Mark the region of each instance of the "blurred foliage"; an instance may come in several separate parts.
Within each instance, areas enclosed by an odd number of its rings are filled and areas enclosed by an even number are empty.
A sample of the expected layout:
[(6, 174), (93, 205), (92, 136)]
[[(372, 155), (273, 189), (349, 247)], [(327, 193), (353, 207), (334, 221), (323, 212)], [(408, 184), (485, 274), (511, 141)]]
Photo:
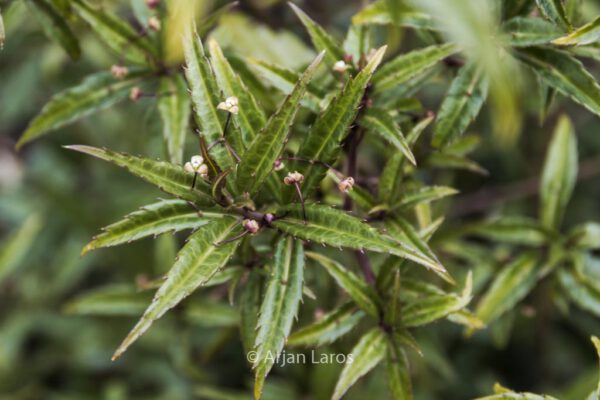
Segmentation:
[[(0, 399), (247, 399), (271, 367), (262, 363), (254, 372), (245, 355), (255, 345), (254, 328), (276, 348), (286, 340), (285, 354), (305, 354), (309, 360), (324, 354), (355, 354), (356, 364), (318, 363), (275, 365), (266, 380), (262, 399), (338, 398), (349, 388), (344, 398), (489, 399), (531, 398), (598, 399), (598, 358), (589, 337), (600, 334), (600, 171), (599, 4), (593, 0), (391, 0), (335, 2), (304, 0), (293, 9), (279, 0), (219, 1), (153, 1), (0, 0), (0, 184)], [(300, 238), (346, 248), (366, 248), (366, 256), (308, 243), (302, 264), (281, 262), (304, 252), (300, 241), (264, 227), (256, 237), (245, 237), (226, 266), (153, 325), (118, 361), (110, 362), (114, 349), (149, 305), (177, 256), (185, 261), (185, 249), (203, 242), (206, 246), (192, 260), (228, 250), (202, 238), (217, 214), (225, 223), (232, 208), (211, 206), (202, 219), (181, 200), (159, 200), (166, 195), (116, 168), (66, 150), (61, 145), (77, 143), (143, 155), (145, 162), (85, 146), (76, 149), (109, 159), (201, 208), (243, 186), (253, 193), (253, 204), (241, 194), (233, 204), (255, 205), (260, 213), (288, 210), (297, 198), (278, 181), (285, 173), (247, 169), (256, 164), (243, 154), (236, 180), (233, 173), (213, 188), (200, 177), (190, 191), (191, 174), (151, 161), (158, 158), (178, 164), (199, 152), (196, 128), (207, 138), (220, 133), (200, 111), (235, 94), (241, 109), (230, 125), (233, 148), (246, 151), (248, 135), (267, 136), (261, 129), (291, 91), (307, 88), (297, 108), (291, 99), (284, 110), (297, 114), (289, 143), (287, 131), (273, 123), (266, 131), (279, 139), (254, 144), (253, 158), (282, 157), (284, 172), (303, 171), (309, 224), (302, 226), (301, 210), (293, 205), (289, 217), (276, 222), (278, 229)], [(216, 82), (202, 100), (186, 92), (199, 86), (193, 63)], [(194, 40), (184, 38), (193, 21), (209, 58), (190, 56)], [(311, 82), (296, 82), (321, 50), (326, 52)], [(229, 161), (222, 146), (209, 150), (218, 170)], [(329, 208), (342, 205), (380, 231), (370, 231), (355, 218)], [(348, 174), (357, 181), (347, 197), (336, 188)], [(353, 157), (354, 125), (368, 132)], [(98, 229), (141, 207), (139, 211), (91, 239)], [(361, 84), (384, 56), (364, 96)], [(296, 156), (333, 164), (333, 169), (292, 159)], [(296, 283), (283, 288), (279, 274), (288, 271)], [(95, 251), (80, 257), (80, 251), (135, 241), (131, 244)], [(153, 234), (198, 228), (188, 243), (183, 233)], [(317, 223), (340, 228), (337, 234), (323, 234)], [(257, 313), (279, 303), (286, 313)], [(221, 127), (228, 117), (220, 110), (212, 122)], [(375, 277), (364, 271), (364, 257), (369, 257)], [(319, 142), (330, 132), (339, 142)], [(123, 80), (115, 67), (128, 67)], [(417, 264), (436, 270), (441, 279)]]

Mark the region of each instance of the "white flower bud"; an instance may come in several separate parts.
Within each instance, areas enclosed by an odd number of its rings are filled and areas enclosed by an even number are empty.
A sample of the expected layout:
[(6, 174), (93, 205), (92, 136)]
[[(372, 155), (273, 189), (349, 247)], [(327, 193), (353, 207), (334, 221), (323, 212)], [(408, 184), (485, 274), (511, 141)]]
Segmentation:
[(350, 66), (343, 60), (339, 60), (333, 65), (332, 70), (339, 73), (344, 73)]
[(284, 179), (284, 183), (287, 185), (293, 185), (297, 183), (299, 184), (303, 182), (304, 178), (304, 176), (295, 170), (294, 172), (289, 172), (287, 176)]
[(141, 98), (142, 94), (141, 89), (138, 87), (136, 86), (131, 89), (130, 94), (129, 96), (130, 100), (135, 102), (139, 100)]
[(228, 97), (225, 101), (218, 104), (217, 109), (224, 110), (229, 112), (233, 114), (237, 114), (239, 111), (238, 102), (238, 98), (234, 96), (230, 96), (232, 97)]
[(118, 79), (122, 79), (126, 77), (128, 75), (129, 71), (127, 67), (114, 64), (116, 65), (112, 65), (111, 69), (111, 73), (114, 77)]
[(205, 164), (201, 164), (197, 170), (197, 172), (201, 177), (206, 179), (208, 176), (208, 166)]
[(161, 27), (161, 23), (159, 19), (157, 17), (153, 16), (149, 18), (148, 23), (148, 27), (149, 29), (157, 32), (160, 31)]
[(276, 160), (274, 163), (274, 169), (275, 171), (279, 171), (283, 169), (285, 166), (284, 162), (281, 160)]
[(343, 179), (338, 183), (338, 189), (342, 192), (346, 193), (352, 190), (355, 180), (351, 177), (347, 177)]
[(257, 233), (260, 228), (260, 227), (259, 223), (255, 220), (251, 219), (244, 219), (242, 223), (243, 228), (251, 234), (253, 234)]
[(190, 162), (186, 162), (184, 165), (184, 170), (189, 173), (193, 173), (196, 171)]
[(202, 156), (198, 155), (194, 155), (191, 159), (191, 164), (194, 168), (196, 170), (203, 164), (204, 160)]

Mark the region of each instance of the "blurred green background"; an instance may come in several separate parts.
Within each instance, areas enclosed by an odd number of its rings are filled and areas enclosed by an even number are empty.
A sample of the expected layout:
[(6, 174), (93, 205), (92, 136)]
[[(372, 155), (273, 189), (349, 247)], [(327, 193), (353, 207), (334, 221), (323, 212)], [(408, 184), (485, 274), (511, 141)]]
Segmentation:
[[(117, 289), (140, 284), (167, 271), (183, 238), (167, 236), (79, 256), (82, 246), (102, 227), (162, 194), (117, 168), (69, 152), (60, 146), (67, 144), (87, 144), (161, 158), (165, 158), (159, 118), (148, 105), (157, 99), (147, 97), (136, 103), (128, 102), (64, 128), (15, 152), (13, 146), (31, 119), (55, 92), (74, 85), (91, 72), (108, 69), (119, 60), (90, 33), (84, 23), (75, 23), (82, 50), (80, 61), (72, 62), (60, 46), (48, 40), (23, 1), (0, 2), (7, 38), (0, 56), (0, 247), (0, 319), (0, 399), (157, 399), (217, 398), (211, 388), (227, 388), (235, 396), (247, 392), (252, 377), (235, 330), (224, 311), (224, 321), (207, 324), (205, 318), (190, 318), (179, 309), (163, 319), (118, 362), (112, 363), (109, 357), (137, 318), (132, 316), (105, 317), (73, 315), (67, 305), (81, 293), (110, 284)], [(465, 340), (460, 329), (445, 322), (416, 333), (426, 355), (412, 359), (415, 394), (418, 399), (464, 399), (490, 392), (496, 380), (513, 389), (551, 393), (562, 399), (580, 400), (597, 384), (597, 362), (588, 334), (600, 334), (600, 320), (573, 308), (567, 317), (557, 311), (548, 298), (553, 288), (549, 285), (538, 289), (521, 307), (490, 330)], [(448, 228), (500, 212), (535, 216), (537, 204), (535, 178), (540, 172), (547, 145), (558, 114), (567, 113), (574, 122), (579, 143), (580, 178), (565, 218), (565, 227), (600, 218), (600, 120), (559, 95), (543, 125), (538, 118), (539, 98), (533, 75), (524, 70), (519, 91), (523, 117), (518, 136), (510, 142), (493, 133), (495, 120), (488, 108), (469, 130), (483, 139), (473, 158), (492, 173), (488, 176), (440, 171), (428, 179), (450, 183), (463, 193), (448, 203)], [(239, 55), (265, 59), (292, 67), (302, 66), (314, 55), (304, 30), (284, 1), (272, 0), (248, 0), (220, 20), (212, 34), (226, 48)], [(277, 399), (307, 398), (306, 393), (322, 393), (313, 398), (327, 398), (339, 372), (339, 366), (312, 366), (275, 369), (265, 397)], [(310, 0), (297, 3), (311, 16), (340, 39), (363, 2)], [(378, 37), (396, 50), (422, 47), (421, 39), (411, 31), (382, 27)], [(425, 107), (436, 110), (448, 86), (451, 71), (433, 79), (418, 95)], [(347, 398), (386, 398), (382, 370), (365, 379), (364, 388), (353, 392)], [(141, 1), (103, 1), (104, 6), (132, 21)], [(222, 2), (180, 0), (184, 15), (195, 8), (197, 19)], [(600, 12), (600, 2), (585, 0), (578, 3), (584, 22)], [(175, 23), (168, 40), (174, 62), (180, 61)], [(140, 292), (140, 303), (128, 305), (141, 313), (152, 292)], [(381, 163), (375, 154), (361, 160), (366, 171)], [(217, 298), (223, 290), (218, 287), (202, 291)], [(599, 79), (598, 62), (585, 66)], [(194, 141), (190, 138), (185, 157), (195, 153)], [(600, 272), (600, 253), (592, 262)], [(336, 346), (343, 350), (352, 341), (348, 339)]]

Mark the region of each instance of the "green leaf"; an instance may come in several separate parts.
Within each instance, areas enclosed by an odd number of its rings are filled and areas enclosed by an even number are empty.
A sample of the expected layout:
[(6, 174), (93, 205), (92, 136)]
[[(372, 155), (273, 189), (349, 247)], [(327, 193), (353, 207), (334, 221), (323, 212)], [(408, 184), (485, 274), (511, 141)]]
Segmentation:
[(416, 165), (416, 161), (406, 140), (398, 125), (389, 113), (382, 109), (370, 107), (361, 118), (360, 124), (368, 129), (378, 133), (384, 139), (393, 145), (404, 154), (407, 159), (414, 165)]
[(380, 92), (391, 89), (419, 75), (423, 74), (445, 58), (456, 52), (456, 47), (451, 44), (438, 45), (430, 46), (423, 49), (415, 50), (399, 56), (388, 62), (374, 74), (372, 82), (375, 88), (375, 92)]
[(332, 343), (353, 329), (364, 316), (364, 312), (357, 310), (355, 305), (351, 302), (348, 302), (326, 314), (316, 321), (292, 333), (288, 338), (287, 345), (292, 346), (313, 346), (317, 347), (327, 344)]
[(571, 24), (566, 16), (566, 12), (561, 0), (536, 0), (537, 5), (543, 16), (562, 28), (566, 30), (571, 30), (572, 28)]
[(156, 51), (150, 42), (148, 38), (134, 31), (127, 23), (115, 16), (107, 13), (95, 8), (86, 1), (82, 0), (74, 0), (70, 3), (73, 8), (82, 19), (86, 21), (100, 38), (119, 55), (134, 63), (145, 64), (152, 58), (156, 58)]
[(193, 324), (204, 327), (235, 327), (239, 325), (240, 316), (236, 309), (229, 304), (203, 300), (205, 301), (194, 301), (186, 305), (185, 312), (185, 316), (186, 320)]
[(386, 353), (386, 340), (385, 335), (381, 329), (377, 328), (373, 328), (372, 330), (363, 335), (359, 341), (354, 347), (348, 356), (348, 360), (341, 373), (332, 396), (332, 400), (337, 400), (341, 399), (348, 389), (361, 377), (366, 374), (378, 364), (382, 360)]
[(564, 294), (579, 307), (591, 313), (597, 317), (600, 317), (600, 284), (592, 278), (582, 274), (578, 274), (571, 268), (562, 268), (557, 271), (557, 278)]
[(337, 283), (354, 301), (358, 306), (373, 317), (378, 318), (380, 314), (381, 302), (376, 292), (354, 273), (337, 262), (327, 257), (315, 252), (307, 252), (308, 257), (316, 261), (325, 268), (330, 275), (334, 278)]
[(143, 312), (151, 300), (151, 294), (148, 292), (140, 292), (130, 285), (109, 285), (85, 292), (69, 302), (65, 305), (64, 310), (67, 314), (82, 315), (107, 316), (136, 316)]
[[(300, 158), (308, 160), (319, 160), (330, 164), (336, 159), (340, 149), (340, 143), (347, 135), (351, 125), (355, 120), (364, 92), (372, 74), (379, 64), (386, 49), (385, 46), (378, 49), (367, 65), (355, 77), (350, 79), (341, 93), (330, 104), (324, 112), (320, 114), (298, 152)], [(297, 164), (297, 169), (302, 172), (305, 177), (302, 189), (305, 194), (311, 191), (324, 177), (326, 169), (320, 164)]]
[(600, 223), (592, 222), (588, 222), (575, 227), (569, 232), (568, 239), (568, 243), (571, 243), (580, 248), (587, 249), (600, 249)]
[(4, 23), (3, 18), (1, 12), (0, 13), (0, 50), (2, 50), (4, 46), (6, 36), (5, 33)]
[(414, 327), (424, 325), (448, 316), (465, 308), (471, 300), (472, 296), (472, 275), (470, 271), (467, 276), (465, 286), (460, 296), (455, 294), (447, 294), (431, 295), (418, 298), (413, 301), (407, 303), (401, 310), (401, 324), (405, 327)]
[(227, 217), (208, 224), (190, 236), (186, 244), (179, 252), (175, 263), (169, 272), (167, 278), (155, 295), (152, 302), (139, 321), (118, 348), (112, 358), (114, 360), (121, 356), (131, 344), (149, 329), (153, 322), (159, 318), (199, 287), (208, 282), (217, 271), (223, 268), (236, 249), (239, 241), (235, 241), (220, 245), (214, 245), (232, 235), (238, 234), (241, 230), (238, 219)]
[(386, 223), (386, 227), (389, 235), (394, 237), (398, 241), (408, 243), (413, 247), (433, 260), (437, 260), (437, 258), (427, 243), (425, 239), (421, 237), (419, 233), (410, 223), (400, 216), (392, 216)]
[(420, 204), (425, 204), (458, 193), (456, 189), (444, 186), (427, 186), (414, 190), (405, 192), (396, 203), (391, 206), (390, 209), (395, 210), (400, 210), (410, 208)]
[(429, 30), (436, 29), (435, 25), (432, 20), (432, 17), (424, 13), (416, 11), (404, 5), (401, 7), (396, 6), (391, 14), (387, 0), (378, 0), (365, 7), (352, 18), (352, 23), (357, 25), (372, 24), (376, 24), (383, 25), (392, 24), (403, 27), (411, 27), (417, 29), (425, 29)]
[(237, 185), (243, 191), (252, 194), (256, 192), (273, 169), (274, 162), (278, 159), (284, 148), (289, 131), (293, 122), (308, 83), (312, 77), (323, 57), (322, 52), (311, 64), (300, 78), (292, 92), (286, 98), (279, 108), (269, 119), (264, 127), (251, 143), (238, 166), (237, 173)]
[[(402, 182), (402, 178), (404, 174), (404, 162), (405, 158), (404, 154), (400, 152), (396, 152), (387, 162), (381, 175), (379, 183), (378, 192), (380, 200), (384, 203), (388, 204), (398, 199), (403, 188)], [(409, 146), (413, 147), (416, 142), (426, 127), (430, 124), (433, 119), (433, 115), (420, 121), (416, 124), (414, 126), (406, 137)]]
[(548, 228), (559, 228), (566, 206), (571, 196), (577, 179), (578, 159), (576, 138), (572, 124), (567, 115), (562, 115), (558, 122), (550, 144), (548, 148), (540, 185), (540, 219), (543, 225)]
[(191, 108), (191, 103), (186, 83), (182, 76), (178, 74), (171, 77), (166, 77), (161, 79), (159, 91), (158, 109), (160, 114), (163, 126), (163, 137), (165, 141), (170, 161), (174, 164), (182, 164), (183, 160), (183, 153), (186, 135), (188, 133)]
[(527, 17), (516, 17), (506, 21), (503, 25), (503, 29), (506, 33), (508, 42), (511, 46), (522, 47), (545, 44), (550, 42), (559, 36), (562, 32), (555, 25), (540, 18)]
[(336, 62), (343, 59), (344, 53), (341, 46), (326, 31), (295, 5), (289, 1), (290, 6), (305, 27), (310, 37), (315, 49), (320, 52), (325, 51), (325, 55), (324, 58), (327, 65), (331, 66)]
[(515, 54), (521, 61), (530, 66), (535, 73), (547, 84), (582, 105), (595, 114), (600, 115), (600, 87), (592, 75), (587, 72), (581, 62), (564, 52), (548, 48), (536, 47), (518, 49)]
[(539, 262), (537, 256), (533, 253), (525, 253), (514, 260), (500, 271), (497, 275), (491, 286), (479, 303), (476, 310), (476, 316), (482, 321), (487, 324), (493, 321), (515, 306), (521, 300), (527, 295), (537, 282), (539, 275)]
[(210, 186), (199, 177), (193, 190), (191, 188), (194, 177), (194, 174), (185, 172), (183, 168), (163, 161), (157, 161), (146, 158), (138, 157), (123, 153), (119, 153), (108, 150), (82, 145), (72, 145), (63, 147), (87, 154), (112, 163), (118, 166), (125, 168), (131, 173), (156, 186), (165, 192), (173, 195), (184, 200), (191, 201), (200, 205), (214, 205), (215, 203), (208, 193), (210, 193)]
[[(262, 76), (274, 87), (288, 96), (292, 91), (300, 78), (301, 74), (286, 68), (259, 60), (250, 59), (248, 61), (258, 73)], [(322, 97), (326, 95), (317, 85), (309, 82), (307, 85), (305, 98), (300, 102), (306, 107), (316, 112), (320, 112), (320, 104)]]
[(128, 215), (122, 220), (103, 228), (103, 232), (95, 237), (91, 242), (86, 245), (82, 251), (82, 255), (94, 249), (119, 245), (150, 236), (155, 236), (169, 232), (175, 232), (188, 229), (195, 229), (225, 215), (220, 212), (203, 212), (197, 210), (186, 201), (178, 200), (164, 200), (142, 207), (141, 209)]
[[(183, 44), (186, 63), (185, 75), (191, 90), (191, 97), (195, 112), (194, 115), (207, 144), (210, 145), (222, 139), (224, 114), (220, 114), (216, 108), (220, 101), (220, 93), (211, 67), (207, 58), (200, 38), (194, 30), (188, 29), (185, 34)], [(219, 167), (224, 170), (233, 165), (235, 161), (228, 153), (225, 147), (220, 145), (213, 145), (210, 154), (215, 160)]]
[(386, 373), (388, 386), (394, 400), (411, 400), (413, 399), (408, 358), (407, 358), (403, 348), (396, 338), (396, 335), (392, 335), (387, 341), (386, 364)]
[(468, 231), (471, 233), (484, 237), (496, 242), (510, 243), (517, 245), (524, 245), (539, 246), (548, 242), (551, 238), (548, 232), (536, 220), (524, 217), (506, 216), (472, 226)]
[(85, 117), (95, 112), (109, 107), (122, 100), (127, 98), (130, 89), (141, 82), (149, 73), (142, 71), (131, 72), (124, 80), (115, 79), (110, 73), (103, 72), (89, 76), (79, 85), (68, 89), (57, 94), (46, 104), (40, 113), (31, 122), (17, 143), (17, 149), (31, 141), (50, 131), (55, 130)]
[(565, 36), (556, 39), (552, 41), (553, 44), (563, 46), (569, 46), (573, 45), (580, 46), (594, 43), (600, 40), (600, 16), (593, 21), (575, 30), (569, 34)]
[(200, 21), (197, 29), (198, 33), (201, 37), (205, 37), (215, 26), (221, 17), (225, 15), (230, 11), (240, 4), (237, 0), (224, 5), (213, 11), (207, 16)]
[(540, 395), (532, 393), (526, 392), (515, 392), (502, 386), (497, 383), (494, 386), (495, 395), (488, 396), (475, 399), (476, 400), (559, 400), (549, 395)]
[(260, 312), (261, 303), (263, 295), (263, 276), (260, 270), (254, 268), (248, 275), (248, 279), (246, 284), (243, 288), (240, 297), (240, 333), (245, 352), (253, 351), (256, 338), (258, 319)]
[(8, 238), (1, 243), (0, 252), (0, 283), (10, 274), (16, 269), (26, 256), (31, 249), (38, 234), (42, 227), (42, 222), (39, 216), (35, 214), (27, 218), (23, 224)]
[(272, 274), (267, 287), (266, 292), (261, 308), (255, 345), (256, 349), (256, 355), (253, 367), (255, 371), (255, 382), (254, 393), (255, 399), (261, 399), (265, 378), (283, 349), (287, 337), (290, 333), (293, 321), (297, 314), (302, 295), (304, 264), (304, 254), (302, 242), (289, 237), (279, 239), (275, 251), (275, 256)]
[(81, 53), (78, 41), (65, 19), (55, 7), (52, 2), (45, 0), (28, 0), (27, 2), (36, 17), (42, 26), (45, 34), (51, 39), (56, 40), (73, 60), (79, 59)]
[(292, 205), (281, 209), (277, 214), (288, 212), (285, 218), (279, 219), (273, 222), (273, 226), (286, 233), (300, 238), (335, 247), (346, 247), (361, 250), (365, 249), (370, 251), (393, 254), (399, 257), (408, 259), (429, 268), (449, 282), (454, 282), (445, 269), (438, 261), (434, 260), (406, 245), (381, 234), (366, 224), (342, 211), (334, 209), (328, 206), (314, 205), (307, 205), (306, 210), (308, 222), (305, 224), (302, 218), (302, 211), (299, 205)]
[(432, 141), (432, 145), (436, 147), (442, 147), (450, 143), (462, 135), (470, 124), (477, 116), (487, 96), (487, 81), (483, 79), (482, 72), (475, 64), (470, 64), (461, 68), (452, 83), (440, 107), (434, 128), (434, 133)]
[(446, 169), (460, 169), (486, 176), (490, 173), (476, 162), (465, 157), (446, 153), (446, 148), (444, 148), (444, 153), (434, 153), (430, 154), (426, 161), (426, 165), (433, 168)]
[[(237, 97), (239, 102), (239, 112), (232, 116), (233, 122), (238, 128), (241, 134), (241, 144), (234, 140), (232, 144), (238, 152), (242, 152), (247, 146), (256, 136), (261, 128), (265, 127), (266, 119), (264, 113), (257, 103), (254, 97), (228, 62), (218, 44), (215, 40), (209, 40), (208, 45), (211, 57), (211, 62), (219, 87), (222, 91), (222, 101), (229, 97)], [(233, 136), (228, 133), (228, 137)]]

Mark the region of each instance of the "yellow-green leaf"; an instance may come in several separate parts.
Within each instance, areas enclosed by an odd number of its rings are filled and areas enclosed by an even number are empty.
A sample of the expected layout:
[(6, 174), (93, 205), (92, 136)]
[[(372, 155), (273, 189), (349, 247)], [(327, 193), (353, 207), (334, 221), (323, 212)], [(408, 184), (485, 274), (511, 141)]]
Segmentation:
[(153, 322), (159, 318), (199, 287), (209, 281), (216, 272), (224, 266), (237, 247), (239, 240), (220, 245), (214, 245), (224, 240), (231, 235), (239, 234), (241, 228), (236, 218), (227, 217), (212, 222), (203, 227), (190, 236), (186, 244), (179, 252), (175, 263), (169, 272), (165, 281), (157, 291), (152, 302), (139, 321), (118, 348), (112, 358), (114, 360), (121, 356), (133, 342), (134, 342), (149, 329)]
[(545, 227), (552, 229), (559, 228), (567, 204), (573, 191), (577, 178), (578, 162), (576, 138), (572, 124), (569, 118), (563, 115), (558, 122), (546, 154), (546, 158), (541, 180), (540, 193), (540, 220)]

